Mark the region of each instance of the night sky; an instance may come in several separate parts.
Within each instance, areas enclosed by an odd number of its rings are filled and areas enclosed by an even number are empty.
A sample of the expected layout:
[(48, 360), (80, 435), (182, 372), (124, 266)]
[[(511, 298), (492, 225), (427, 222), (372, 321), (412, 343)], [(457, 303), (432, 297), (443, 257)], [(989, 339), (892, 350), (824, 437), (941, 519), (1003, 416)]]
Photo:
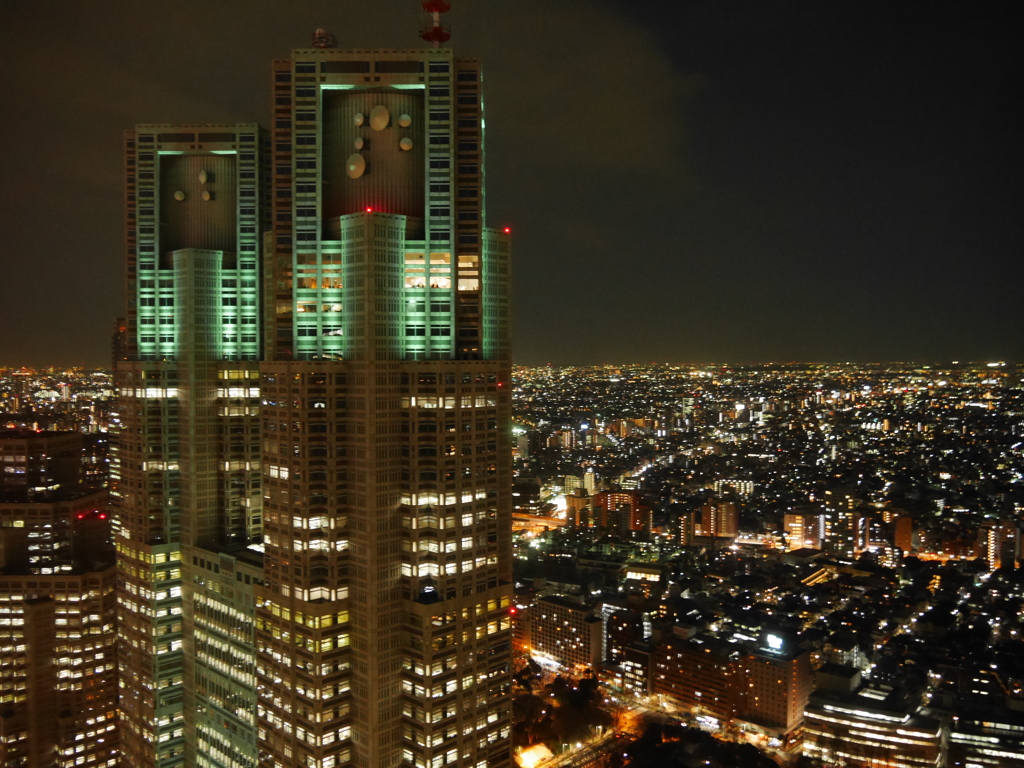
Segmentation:
[[(552, 363), (952, 360), (1024, 359), (1022, 184), (1021, 52), (1013, 3), (676, 2), (667, 0), (456, 0), (447, 20), (457, 52), (486, 59), (488, 225), (513, 227), (515, 361), (528, 364)], [(90, 2), (8, 0), (0, 5), (0, 365), (109, 364), (111, 320), (123, 312), (122, 132), (141, 122), (270, 122), (270, 60), (307, 45), (311, 31), (321, 25), (338, 35), (340, 47), (418, 47), (422, 15), (417, 0)]]

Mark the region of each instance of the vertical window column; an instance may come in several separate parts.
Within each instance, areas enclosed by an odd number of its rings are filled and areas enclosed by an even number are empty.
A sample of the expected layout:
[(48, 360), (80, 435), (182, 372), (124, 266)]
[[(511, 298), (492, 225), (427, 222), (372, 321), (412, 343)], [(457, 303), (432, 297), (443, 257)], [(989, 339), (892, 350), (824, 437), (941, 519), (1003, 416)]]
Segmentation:
[(239, 341), (238, 359), (255, 360), (259, 358), (260, 349), (258, 320), (260, 299), (259, 294), (259, 272), (256, 261), (258, 252), (260, 182), (258, 134), (255, 129), (252, 133), (241, 133), (239, 137), (238, 171), (239, 199), (238, 249), (239, 309), (237, 320)]
[(481, 355), (480, 259), (482, 254), (481, 243), (481, 229), (484, 212), (481, 165), (482, 159), (482, 117), (479, 90), (479, 71), (475, 62), (460, 62), (456, 74), (456, 137), (458, 149), (457, 200), (457, 229), (455, 246), (458, 263), (456, 317), (455, 327), (457, 356), (462, 359), (479, 359)]
[(155, 138), (152, 134), (137, 136), (137, 150), (136, 157), (138, 172), (145, 170), (147, 179), (137, 181), (136, 235), (137, 261), (137, 340), (140, 360), (155, 360), (157, 356), (157, 261), (156, 257), (157, 241), (156, 229), (157, 211), (155, 168), (156, 155)]

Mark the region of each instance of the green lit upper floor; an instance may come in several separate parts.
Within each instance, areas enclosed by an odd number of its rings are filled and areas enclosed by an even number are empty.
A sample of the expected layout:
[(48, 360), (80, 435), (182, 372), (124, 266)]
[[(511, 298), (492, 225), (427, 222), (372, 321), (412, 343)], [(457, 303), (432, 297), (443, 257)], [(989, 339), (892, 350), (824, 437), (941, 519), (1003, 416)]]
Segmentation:
[[(222, 334), (227, 346), (221, 354), (256, 360), (258, 340), (252, 337), (247, 348), (242, 338), (258, 336), (257, 298), (261, 289), (260, 241), (268, 223), (269, 178), (266, 167), (267, 136), (255, 123), (205, 125), (139, 125), (125, 137), (126, 198), (127, 350), (129, 358), (160, 359), (178, 356), (187, 295), (201, 289), (222, 294), (224, 311), (205, 314), (209, 321), (246, 329)], [(190, 251), (219, 254), (219, 275), (185, 290), (179, 274), (184, 267), (174, 255)], [(253, 311), (231, 312), (229, 307), (248, 307)]]

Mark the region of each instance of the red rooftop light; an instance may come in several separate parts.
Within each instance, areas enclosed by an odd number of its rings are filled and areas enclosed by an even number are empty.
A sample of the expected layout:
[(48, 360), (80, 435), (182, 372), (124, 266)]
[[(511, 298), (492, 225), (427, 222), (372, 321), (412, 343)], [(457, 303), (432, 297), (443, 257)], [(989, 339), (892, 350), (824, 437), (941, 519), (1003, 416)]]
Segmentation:
[(441, 14), (445, 13), (450, 10), (450, 2), (446, 0), (424, 0), (422, 4), (423, 10), (432, 15), (431, 24), (420, 32), (421, 38), (428, 42), (432, 43), (434, 48), (437, 48), (451, 38), (450, 30), (441, 25)]

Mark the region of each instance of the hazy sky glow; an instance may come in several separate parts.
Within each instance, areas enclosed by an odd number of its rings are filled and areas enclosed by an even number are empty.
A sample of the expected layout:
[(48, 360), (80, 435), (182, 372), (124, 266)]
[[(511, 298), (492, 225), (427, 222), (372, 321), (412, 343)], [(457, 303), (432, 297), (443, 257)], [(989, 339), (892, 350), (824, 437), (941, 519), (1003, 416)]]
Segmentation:
[[(488, 224), (514, 229), (515, 362), (540, 363), (1024, 358), (1020, 116), (1015, 117), (1021, 56), (1008, 4), (739, 2), (455, 0), (450, 22), (457, 51), (486, 59)], [(270, 60), (308, 44), (310, 30), (321, 25), (338, 34), (340, 47), (416, 47), (421, 14), (416, 0), (345, 1), (187, 0), (158, 4), (105, 0), (101, 3), (3, 3), (0, 7), (4, 117), (0, 124), (0, 364), (107, 364), (111, 320), (123, 311), (122, 131), (140, 122), (232, 122), (270, 118)]]

